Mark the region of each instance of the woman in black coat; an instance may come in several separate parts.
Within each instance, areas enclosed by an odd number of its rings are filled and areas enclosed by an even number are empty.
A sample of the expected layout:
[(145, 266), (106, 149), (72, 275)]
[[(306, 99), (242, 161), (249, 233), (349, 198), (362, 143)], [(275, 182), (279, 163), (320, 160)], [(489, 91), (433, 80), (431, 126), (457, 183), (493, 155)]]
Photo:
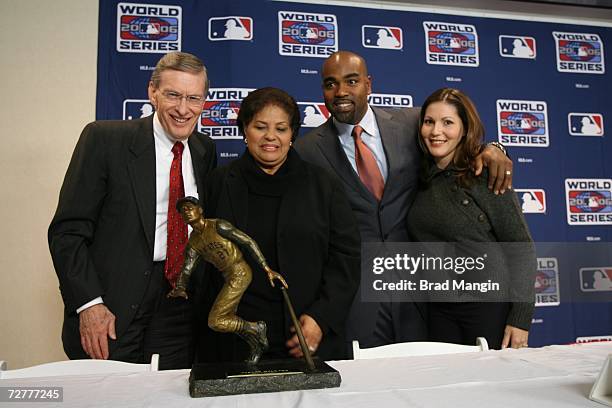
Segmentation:
[(421, 186), (408, 215), (408, 223), (411, 240), (423, 242), (451, 242), (462, 243), (456, 248), (469, 248), (486, 257), (486, 266), (479, 276), (475, 270), (462, 275), (457, 272), (456, 279), (469, 281), (470, 276), (489, 278), (491, 282), (504, 283), (504, 290), (486, 295), (476, 291), (475, 295), (466, 290), (460, 290), (460, 296), (448, 289), (444, 295), (449, 301), (432, 302), (429, 306), (429, 336), (432, 341), (460, 343), (474, 345), (477, 337), (485, 337), (492, 349), (526, 347), (534, 309), (536, 256), (531, 236), (515, 194), (511, 191), (497, 195), (490, 192), (487, 186), (487, 173), (477, 176), (472, 171), (475, 158), (481, 150), (484, 128), (476, 109), (469, 97), (457, 89), (444, 88), (438, 90), (428, 97), (421, 108), (419, 142), (425, 154)]
[[(360, 242), (358, 229), (349, 204), (340, 184), (333, 175), (318, 167), (303, 161), (291, 147), (300, 127), (300, 114), (295, 100), (284, 91), (274, 88), (263, 88), (250, 93), (243, 101), (237, 120), (247, 147), (243, 156), (227, 166), (215, 170), (207, 181), (208, 187), (204, 210), (208, 218), (223, 218), (249, 235), (258, 243), (270, 267), (283, 275), (289, 286), (288, 291), (310, 350), (324, 360), (345, 358), (347, 349), (344, 339), (345, 320), (359, 283)], [(279, 289), (271, 287), (266, 275), (252, 260), (248, 260), (253, 269), (253, 280), (243, 297), (237, 313), (246, 320), (265, 320), (268, 327), (269, 348), (262, 358), (301, 357), (299, 344)], [(237, 337), (208, 332), (200, 342), (201, 360), (240, 361), (248, 355), (248, 346)], [(212, 284), (209, 302), (222, 282), (220, 275), (211, 268)]]

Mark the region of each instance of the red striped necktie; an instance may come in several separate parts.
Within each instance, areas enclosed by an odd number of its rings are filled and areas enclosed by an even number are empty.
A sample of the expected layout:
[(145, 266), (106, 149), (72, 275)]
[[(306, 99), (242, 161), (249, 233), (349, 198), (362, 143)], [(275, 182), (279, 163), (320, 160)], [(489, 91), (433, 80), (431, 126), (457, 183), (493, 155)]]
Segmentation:
[(188, 238), (188, 228), (176, 208), (177, 201), (185, 196), (182, 169), (182, 155), (184, 148), (183, 142), (176, 142), (172, 148), (173, 158), (170, 170), (169, 195), (167, 221), (167, 241), (166, 260), (164, 272), (165, 276), (174, 289), (184, 261), (184, 253)]
[(378, 166), (374, 155), (372, 152), (362, 140), (361, 137), (363, 130), (362, 126), (357, 125), (353, 128), (352, 135), (354, 139), (355, 147), (355, 159), (358, 172), (361, 181), (372, 194), (373, 194), (379, 202), (382, 197), (384, 189), (384, 180)]

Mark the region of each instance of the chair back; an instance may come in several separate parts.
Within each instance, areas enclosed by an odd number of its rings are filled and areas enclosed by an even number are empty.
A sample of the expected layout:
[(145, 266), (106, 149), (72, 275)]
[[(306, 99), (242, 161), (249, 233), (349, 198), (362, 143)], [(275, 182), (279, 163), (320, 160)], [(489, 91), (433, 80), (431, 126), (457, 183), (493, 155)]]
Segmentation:
[(62, 361), (43, 364), (25, 368), (12, 370), (7, 370), (7, 366), (5, 361), (0, 361), (0, 379), (7, 379), (62, 376), (115, 373), (146, 372), (158, 371), (159, 361), (159, 354), (153, 354), (150, 364), (143, 364), (129, 363), (111, 360), (96, 360), (90, 359)]
[(485, 351), (489, 350), (488, 343), (484, 337), (478, 337), (476, 345), (472, 346), (459, 344), (438, 342), (408, 342), (391, 344), (372, 348), (360, 348), (357, 340), (353, 341), (353, 357), (355, 360), (364, 359), (387, 358), (444, 354), (461, 353)]

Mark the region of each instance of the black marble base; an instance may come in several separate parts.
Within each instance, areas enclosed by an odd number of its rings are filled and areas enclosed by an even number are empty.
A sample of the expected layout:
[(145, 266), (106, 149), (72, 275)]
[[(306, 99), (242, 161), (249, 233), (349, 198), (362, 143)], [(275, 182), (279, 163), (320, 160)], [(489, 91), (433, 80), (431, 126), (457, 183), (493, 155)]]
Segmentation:
[(315, 370), (311, 371), (303, 360), (289, 359), (287, 360), (278, 360), (262, 361), (257, 364), (237, 363), (195, 364), (192, 369), (189, 380), (189, 390), (191, 397), (207, 397), (229, 395), (313, 389), (339, 387), (341, 380), (340, 374), (324, 362), (314, 358)]

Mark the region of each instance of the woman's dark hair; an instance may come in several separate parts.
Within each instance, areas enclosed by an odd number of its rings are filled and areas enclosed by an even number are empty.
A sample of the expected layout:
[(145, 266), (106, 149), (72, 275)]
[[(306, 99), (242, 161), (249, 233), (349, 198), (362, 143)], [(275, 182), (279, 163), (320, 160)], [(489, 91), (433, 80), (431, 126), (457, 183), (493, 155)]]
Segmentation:
[[(484, 134), (484, 126), (472, 101), (469, 97), (458, 89), (450, 88), (441, 88), (430, 95), (423, 104), (420, 112), (419, 133), (422, 127), (428, 106), (436, 102), (443, 102), (454, 106), (462, 122), (464, 132), (464, 136), (457, 147), (453, 159), (453, 164), (458, 172), (458, 182), (464, 186), (469, 186), (473, 180), (474, 176), (471, 169), (473, 165), (475, 157), (480, 153)], [(424, 152), (426, 156), (430, 156), (421, 136), (418, 139), (420, 147)]]
[(244, 136), (244, 130), (249, 124), (253, 120), (254, 116), (267, 106), (272, 105), (279, 107), (286, 112), (289, 118), (289, 122), (292, 132), (292, 142), (297, 137), (300, 128), (301, 120), (298, 106), (294, 98), (283, 90), (272, 87), (264, 87), (251, 92), (244, 98), (241, 104), (237, 120), (239, 130)]

